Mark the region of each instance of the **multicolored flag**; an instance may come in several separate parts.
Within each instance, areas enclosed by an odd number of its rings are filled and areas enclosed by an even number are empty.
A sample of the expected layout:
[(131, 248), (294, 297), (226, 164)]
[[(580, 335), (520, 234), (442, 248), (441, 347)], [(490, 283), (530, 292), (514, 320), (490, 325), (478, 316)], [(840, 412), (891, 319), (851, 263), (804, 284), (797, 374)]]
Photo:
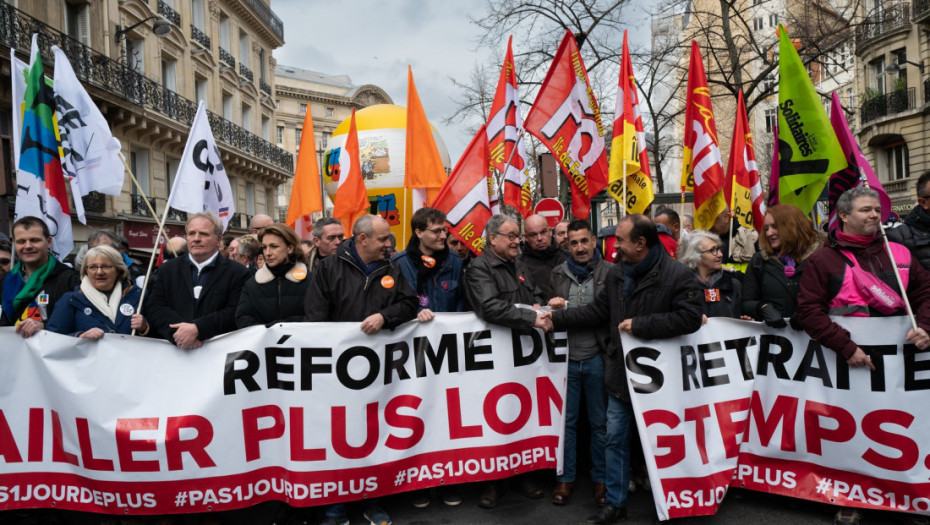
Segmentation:
[(45, 221), (52, 236), (51, 252), (60, 261), (73, 250), (73, 238), (70, 211), (61, 160), (60, 141), (55, 113), (54, 91), (51, 83), (45, 78), (43, 66), (37, 43), (37, 35), (33, 35), (31, 60), (27, 71), (21, 120), (19, 161), (16, 174), (17, 191), (15, 213), (16, 220), (26, 216), (38, 217)]
[(205, 103), (201, 100), (186, 144), (179, 165), (173, 187), (169, 196), (167, 208), (171, 208), (192, 213), (212, 212), (219, 217), (225, 230), (235, 210), (235, 203), (229, 180), (222, 163), (205, 109)]
[(482, 252), (486, 244), (485, 227), (488, 220), (492, 215), (487, 182), (487, 171), (489, 163), (487, 127), (482, 125), (459, 160), (432, 206), (446, 213), (446, 220), (450, 228), (450, 233), (460, 239), (476, 256)]
[(554, 57), (551, 66), (526, 119), (526, 130), (533, 134), (550, 150), (570, 183), (572, 199), (572, 214), (577, 218), (588, 218), (590, 211), (590, 199), (608, 185), (608, 167), (604, 134), (599, 107), (593, 93), (584, 64), (572, 32), (567, 30)]
[(735, 128), (731, 144), (731, 149), (726, 174), (724, 196), (730, 200), (730, 208), (741, 225), (747, 228), (761, 231), (765, 209), (760, 178), (755, 157), (753, 141), (749, 126), (742, 90), (738, 94), (738, 103)]
[[(489, 153), (492, 167), (503, 174), (503, 203), (512, 206), (524, 217), (532, 214), (532, 200), (527, 172), (527, 160), (523, 134), (523, 125), (512, 48), (512, 35), (508, 41), (507, 53), (502, 68), (491, 109), (487, 128)], [(498, 194), (495, 176), (489, 174), (489, 188), (492, 210), (494, 212)]]
[[(642, 213), (654, 198), (642, 117), (640, 112), (638, 95), (627, 42), (627, 33), (625, 29), (623, 37), (622, 57), (620, 65), (619, 85), (616, 103), (611, 152), (609, 165), (610, 183), (607, 190), (619, 203), (625, 203), (627, 213)], [(624, 195), (624, 175), (626, 179), (626, 195)]]
[(75, 74), (66, 54), (56, 46), (51, 47), (55, 57), (54, 88), (57, 118), (63, 154), (63, 170), (70, 184), (77, 217), (82, 224), (87, 223), (81, 198), (94, 191), (110, 195), (119, 195), (122, 191), (125, 169), (120, 143), (112, 134), (108, 123)]
[(427, 119), (414, 84), (412, 68), (408, 66), (407, 118), (406, 127), (405, 172), (404, 188), (413, 189), (414, 201), (413, 210), (417, 210), (425, 205), (430, 205), (446, 181), (446, 172), (432, 133), (432, 129)]
[(832, 174), (845, 168), (848, 162), (834, 132), (821, 100), (815, 89), (806, 69), (784, 27), (779, 24), (779, 91), (778, 95), (779, 193), (779, 202), (798, 206), (805, 214), (809, 214)]
[(848, 161), (847, 166), (831, 175), (829, 179), (829, 208), (828, 229), (831, 231), (838, 227), (839, 222), (836, 210), (836, 203), (840, 195), (847, 190), (865, 184), (878, 192), (882, 210), (881, 218), (883, 222), (888, 219), (891, 213), (891, 202), (878, 177), (863, 154), (850, 130), (841, 104), (836, 91), (832, 95), (830, 120), (841, 148)]
[(347, 231), (351, 230), (356, 220), (370, 212), (370, 204), (362, 176), (357, 128), (356, 125), (355, 110), (353, 109), (345, 146), (340, 152), (339, 163), (342, 176), (340, 176), (334, 202), (333, 217), (339, 220)]
[(699, 47), (696, 41), (692, 41), (687, 89), (682, 181), (687, 188), (690, 182), (694, 193), (694, 228), (708, 230), (714, 223), (718, 215), (726, 209), (726, 201), (724, 194), (724, 174), (710, 95)]
[(312, 219), (311, 214), (323, 210), (320, 173), (318, 164), (310, 105), (308, 103), (303, 125), (304, 131), (301, 135), (291, 196), (286, 220), (286, 224), (294, 230), (301, 239), (311, 239), (312, 227)]

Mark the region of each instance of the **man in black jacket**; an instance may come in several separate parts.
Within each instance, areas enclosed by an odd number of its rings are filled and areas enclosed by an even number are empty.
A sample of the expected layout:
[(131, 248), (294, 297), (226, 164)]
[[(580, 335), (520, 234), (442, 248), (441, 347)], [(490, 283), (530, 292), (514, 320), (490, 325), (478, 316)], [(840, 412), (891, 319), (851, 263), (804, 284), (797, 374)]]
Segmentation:
[(242, 288), (251, 275), (247, 268), (219, 255), (219, 248), (223, 231), (223, 224), (213, 213), (197, 213), (190, 217), (186, 225), (187, 241), (187, 256), (180, 256), (163, 263), (153, 284), (152, 291), (146, 303), (145, 315), (155, 335), (172, 342), (182, 349), (198, 349), (206, 339), (236, 330), (235, 315)]
[(0, 326), (16, 326), (15, 332), (27, 339), (44, 328), (53, 311), (56, 303), (62, 295), (73, 290), (81, 283), (76, 272), (56, 259), (50, 252), (52, 238), (47, 225), (42, 219), (31, 216), (25, 216), (16, 221), (13, 226), (13, 242), (17, 258), (16, 264), (0, 283), (0, 295), (2, 295), (2, 310), (0, 310)]
[(525, 221), (525, 243), (523, 247), (523, 252), (518, 259), (525, 265), (536, 284), (541, 290), (546, 300), (553, 296), (550, 287), (550, 276), (553, 269), (567, 259), (567, 254), (553, 242), (552, 231), (546, 219), (539, 215), (529, 215)]
[(917, 182), (917, 189), (918, 203), (905, 217), (901, 225), (895, 228), (887, 230), (887, 236), (889, 241), (905, 245), (925, 269), (930, 269), (930, 170), (921, 175)]
[(700, 328), (702, 319), (702, 290), (693, 272), (669, 257), (659, 240), (656, 225), (641, 214), (625, 216), (616, 227), (616, 245), (621, 261), (608, 272), (606, 285), (593, 302), (582, 307), (555, 311), (551, 316), (556, 329), (588, 327), (610, 326), (611, 338), (605, 374), (608, 395), (606, 461), (607, 503), (598, 515), (588, 518), (588, 523), (603, 524), (612, 523), (627, 516), (625, 507), (630, 476), (630, 461), (631, 445), (629, 439), (633, 415), (620, 340), (621, 330), (646, 339), (677, 336), (694, 332)]

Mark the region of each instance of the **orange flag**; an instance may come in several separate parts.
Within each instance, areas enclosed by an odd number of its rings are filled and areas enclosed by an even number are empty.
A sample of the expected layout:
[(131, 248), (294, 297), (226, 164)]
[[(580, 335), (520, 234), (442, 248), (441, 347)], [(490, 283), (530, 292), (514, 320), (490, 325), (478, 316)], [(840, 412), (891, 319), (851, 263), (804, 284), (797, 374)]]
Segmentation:
[(693, 187), (694, 197), (694, 228), (708, 230), (714, 223), (717, 217), (726, 207), (726, 201), (724, 197), (724, 174), (708, 85), (697, 41), (692, 41), (692, 45), (687, 89), (682, 184), (686, 187)]
[(286, 220), (286, 224), (294, 230), (300, 239), (311, 239), (312, 221), (311, 214), (323, 210), (320, 182), (320, 174), (316, 154), (316, 150), (310, 106), (308, 104), (305, 116), (301, 138), (291, 196)]
[[(432, 203), (439, 190), (444, 184), (446, 180), (446, 173), (428, 121), (416, 90), (412, 73), (412, 69), (408, 65), (407, 120), (406, 125), (405, 176), (404, 187), (415, 190), (414, 209)], [(423, 204), (417, 205), (417, 199)]]
[(468, 146), (434, 201), (433, 207), (446, 213), (446, 220), (450, 228), (450, 232), (468, 246), (471, 251), (477, 255), (481, 253), (485, 245), (485, 224), (492, 215), (487, 178), (487, 171), (489, 163), (488, 141), (486, 127), (482, 126)]
[(333, 217), (339, 220), (347, 231), (351, 229), (357, 219), (369, 213), (370, 205), (361, 172), (358, 136), (356, 127), (355, 110), (353, 109), (345, 146), (342, 150), (339, 161), (341, 170), (346, 175), (340, 178), (334, 204)]

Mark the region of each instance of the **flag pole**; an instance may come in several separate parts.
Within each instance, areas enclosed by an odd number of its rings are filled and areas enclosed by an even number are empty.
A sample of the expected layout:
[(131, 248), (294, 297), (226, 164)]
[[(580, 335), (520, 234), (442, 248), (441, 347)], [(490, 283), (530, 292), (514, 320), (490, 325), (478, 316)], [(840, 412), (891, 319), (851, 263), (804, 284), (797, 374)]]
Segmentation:
[(622, 214), (621, 218), (626, 218), (627, 208), (627, 164), (625, 159), (621, 159), (622, 169), (622, 177), (623, 181), (622, 192), (622, 201), (621, 206)]

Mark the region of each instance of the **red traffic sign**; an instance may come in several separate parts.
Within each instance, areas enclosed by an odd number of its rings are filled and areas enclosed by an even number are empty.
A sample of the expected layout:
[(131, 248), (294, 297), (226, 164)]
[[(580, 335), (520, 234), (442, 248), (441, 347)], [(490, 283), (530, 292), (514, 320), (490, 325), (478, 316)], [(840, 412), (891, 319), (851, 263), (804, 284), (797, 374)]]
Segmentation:
[(556, 198), (544, 198), (537, 203), (534, 209), (534, 213), (539, 215), (545, 218), (552, 229), (561, 221), (564, 216), (565, 211), (563, 206)]

